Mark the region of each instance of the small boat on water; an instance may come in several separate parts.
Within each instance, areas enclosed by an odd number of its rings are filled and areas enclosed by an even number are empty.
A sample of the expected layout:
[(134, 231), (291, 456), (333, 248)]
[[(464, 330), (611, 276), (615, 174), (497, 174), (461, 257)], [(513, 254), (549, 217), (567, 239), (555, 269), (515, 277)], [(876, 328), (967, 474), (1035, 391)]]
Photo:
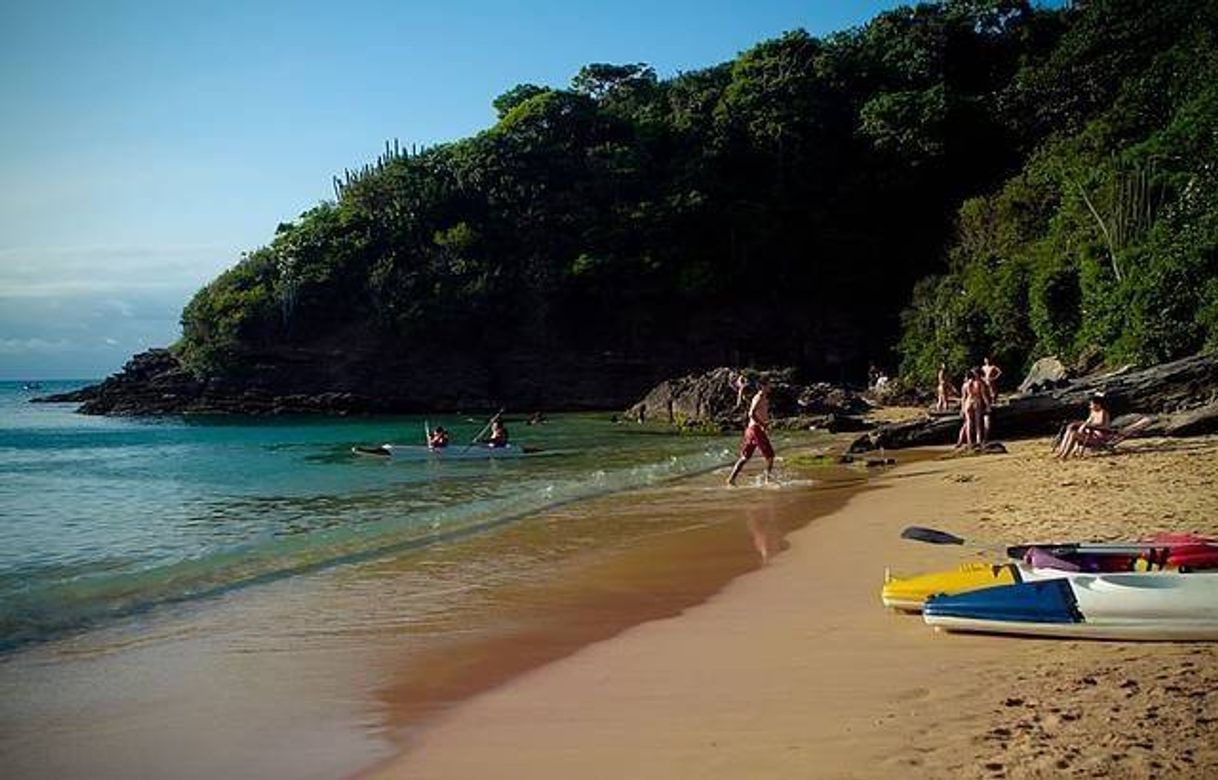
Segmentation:
[(926, 623), (943, 630), (1068, 638), (1155, 641), (1185, 641), (1218, 640), (1218, 572), (1149, 572), (1109, 574), (1069, 574), (1060, 578), (998, 586), (952, 595), (934, 595), (926, 601), (922, 615)]
[(433, 448), (422, 445), (406, 445), (385, 444), (378, 446), (353, 446), (352, 451), (355, 455), (402, 460), (423, 460), (432, 459), (455, 460), (468, 460), (510, 458), (541, 452), (540, 448), (510, 444), (500, 447), (490, 447), (484, 444), (469, 446), (450, 445), (442, 448)]

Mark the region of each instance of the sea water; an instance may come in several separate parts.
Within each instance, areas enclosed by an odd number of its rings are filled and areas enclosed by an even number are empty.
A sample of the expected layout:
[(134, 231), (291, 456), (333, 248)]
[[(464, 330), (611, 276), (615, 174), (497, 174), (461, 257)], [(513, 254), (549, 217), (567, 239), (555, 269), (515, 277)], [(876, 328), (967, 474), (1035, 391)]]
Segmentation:
[(151, 419), (91, 417), (75, 413), (76, 404), (30, 403), (32, 396), (73, 390), (86, 382), (44, 382), (35, 390), (10, 382), (0, 386), (0, 653), (178, 603), (191, 602), (348, 563), (371, 560), (491, 531), (536, 511), (583, 498), (655, 484), (731, 463), (737, 440), (732, 436), (678, 436), (660, 428), (619, 422), (610, 415), (557, 415), (534, 427), (508, 416), (512, 441), (542, 451), (514, 458), (372, 458), (352, 454), (353, 445), (423, 444), (425, 427), (446, 426), (456, 449), (462, 451), (487, 423), (484, 416), (319, 418), (168, 417)]

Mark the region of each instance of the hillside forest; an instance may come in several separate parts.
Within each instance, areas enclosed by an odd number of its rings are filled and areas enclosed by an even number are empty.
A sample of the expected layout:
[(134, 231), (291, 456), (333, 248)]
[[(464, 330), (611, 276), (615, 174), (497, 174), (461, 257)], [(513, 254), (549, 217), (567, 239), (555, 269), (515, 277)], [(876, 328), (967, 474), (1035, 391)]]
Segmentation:
[(198, 377), (267, 378), (303, 391), (375, 385), (385, 372), (426, 384), (433, 371), (486, 397), (529, 396), (562, 407), (627, 397), (668, 374), (723, 364), (794, 366), (810, 378), (859, 382), (872, 361), (927, 385), (942, 361), (955, 373), (989, 355), (1011, 372), (1049, 353), (1080, 364), (1150, 363), (1218, 346), (1218, 5), (1204, 0), (1078, 0), (1056, 8), (1015, 0), (946, 0), (883, 12), (863, 26), (818, 38), (798, 29), (757, 44), (730, 61), (661, 79), (647, 63), (588, 64), (563, 89), (522, 83), (494, 100), (497, 122), (475, 136), (426, 148), (391, 142), (374, 162), (334, 177), (334, 197), (275, 229), (273, 237), (198, 292), (185, 308), (176, 355)]

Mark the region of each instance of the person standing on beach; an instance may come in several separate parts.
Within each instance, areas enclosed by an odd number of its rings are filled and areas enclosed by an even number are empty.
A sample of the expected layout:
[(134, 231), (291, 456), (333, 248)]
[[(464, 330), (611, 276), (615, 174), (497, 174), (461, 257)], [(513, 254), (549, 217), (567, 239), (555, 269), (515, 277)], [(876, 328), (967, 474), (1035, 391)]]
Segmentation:
[(961, 390), (960, 400), (962, 419), (962, 425), (956, 446), (972, 445), (980, 447), (984, 444), (986, 423), (985, 419), (988, 415), (988, 391), (978, 369), (974, 368), (969, 370)]
[(733, 389), (736, 390), (736, 409), (743, 403), (746, 392), (749, 388), (749, 383), (748, 379), (744, 373), (740, 373), (733, 378), (730, 384)]
[(946, 363), (941, 363), (938, 371), (937, 380), (937, 394), (936, 411), (946, 411), (950, 403), (949, 399), (951, 394), (951, 384), (947, 376)]
[(1003, 373), (999, 367), (987, 356), (983, 360), (981, 368), (981, 378), (987, 387), (989, 396), (991, 403), (996, 402), (997, 396), (997, 380)]
[(759, 387), (750, 404), (748, 415), (748, 421), (743, 437), (739, 456), (727, 480), (728, 486), (734, 486), (736, 478), (749, 458), (759, 449), (766, 462), (764, 479), (767, 484), (771, 477), (774, 458), (774, 451), (767, 434), (769, 421), (768, 400), (770, 385), (768, 378), (762, 377), (759, 382)]

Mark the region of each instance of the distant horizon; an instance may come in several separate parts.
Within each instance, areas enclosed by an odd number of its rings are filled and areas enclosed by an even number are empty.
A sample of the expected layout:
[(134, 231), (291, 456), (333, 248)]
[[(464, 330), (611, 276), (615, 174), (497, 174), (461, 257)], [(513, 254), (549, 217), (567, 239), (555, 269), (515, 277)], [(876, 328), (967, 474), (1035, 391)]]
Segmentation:
[(581, 8), (551, 0), (506, 9), (485, 0), (464, 0), (442, 7), (368, 0), (340, 9), (322, 3), (246, 5), (226, 0), (202, 8), (166, 7), (143, 0), (125, 0), (103, 7), (78, 0), (0, 10), (0, 95), (11, 117), (0, 128), (0, 167), (9, 185), (0, 195), (0, 375), (5, 381), (111, 375), (136, 353), (176, 342), (181, 310), (195, 291), (249, 252), (269, 242), (279, 224), (332, 197), (331, 177), (377, 156), (387, 139), (430, 146), (464, 138), (494, 125), (493, 98), (522, 82), (564, 89), (582, 66), (598, 62), (648, 62), (663, 78), (720, 64), (763, 41), (800, 27), (819, 37), (863, 24), (883, 10), (907, 4), (883, 0), (855, 4), (762, 0), (745, 6), (723, 2)]

